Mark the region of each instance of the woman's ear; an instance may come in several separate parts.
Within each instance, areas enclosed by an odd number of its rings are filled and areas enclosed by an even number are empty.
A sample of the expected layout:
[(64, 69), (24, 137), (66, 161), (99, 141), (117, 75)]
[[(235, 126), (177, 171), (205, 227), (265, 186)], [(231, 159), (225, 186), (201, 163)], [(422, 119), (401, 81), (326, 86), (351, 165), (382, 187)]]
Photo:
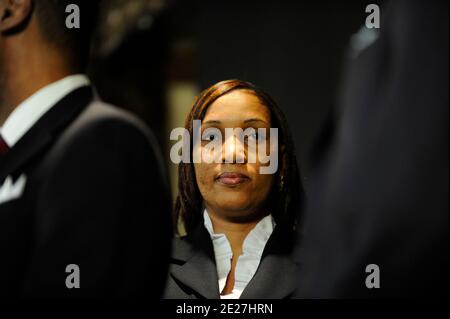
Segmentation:
[(13, 30), (26, 23), (31, 15), (33, 5), (32, 0), (0, 0), (0, 32), (5, 33)]

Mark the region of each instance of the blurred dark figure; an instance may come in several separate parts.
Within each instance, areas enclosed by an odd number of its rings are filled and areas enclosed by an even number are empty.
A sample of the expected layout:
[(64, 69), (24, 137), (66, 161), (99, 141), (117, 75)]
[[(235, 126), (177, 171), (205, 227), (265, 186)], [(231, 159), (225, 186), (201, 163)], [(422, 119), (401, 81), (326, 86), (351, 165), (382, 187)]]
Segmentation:
[[(15, 298), (26, 297), (37, 298), (160, 297), (165, 282), (170, 252), (171, 225), (170, 200), (161, 157), (152, 133), (141, 121), (129, 114), (95, 99), (89, 78), (85, 74), (91, 36), (95, 25), (99, 1), (87, 0), (24, 0), (20, 1), (0, 0), (0, 260), (0, 297)], [(80, 29), (66, 28), (67, 7), (75, 3), (80, 9)]]
[(90, 73), (99, 94), (105, 102), (111, 103), (134, 113), (151, 127), (162, 147), (167, 146), (161, 141), (166, 141), (167, 137), (165, 132), (166, 114), (166, 75), (169, 61), (171, 37), (170, 20), (170, 8), (165, 0), (113, 0), (105, 3), (104, 9), (100, 18), (100, 25), (93, 50), (93, 57), (90, 69)]
[[(433, 297), (448, 294), (448, 230), (449, 158), (448, 153), (449, 101), (448, 96), (449, 18), (447, 1), (403, 1), (392, 1), (386, 12), (382, 9), (381, 14), (387, 16), (382, 21), (378, 38), (368, 47), (352, 54), (343, 88), (339, 110), (321, 137), (314, 154), (315, 163), (310, 202), (307, 212), (303, 248), (299, 256), (302, 268), (298, 281), (299, 297), (307, 298), (386, 297)], [(366, 278), (374, 272), (366, 273), (366, 265), (376, 264), (380, 271), (380, 288), (367, 289)]]

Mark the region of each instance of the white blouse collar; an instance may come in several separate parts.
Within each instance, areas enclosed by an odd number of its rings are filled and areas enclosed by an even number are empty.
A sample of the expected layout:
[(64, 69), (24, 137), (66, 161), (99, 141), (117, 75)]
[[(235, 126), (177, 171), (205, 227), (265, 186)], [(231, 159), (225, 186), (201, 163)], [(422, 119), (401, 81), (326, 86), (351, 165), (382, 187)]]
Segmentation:
[[(235, 285), (233, 291), (230, 295), (220, 297), (224, 299), (238, 299), (247, 285), (253, 277), (257, 270), (265, 247), (273, 231), (275, 224), (272, 215), (268, 215), (261, 220), (249, 233), (243, 243), (243, 253), (239, 258), (236, 266), (235, 275)], [(224, 234), (218, 234), (214, 232), (212, 222), (206, 209), (203, 214), (204, 218), (204, 225), (210, 235), (213, 244), (219, 281), (219, 285), (220, 293), (224, 289), (228, 275), (231, 269), (232, 250), (228, 240)]]

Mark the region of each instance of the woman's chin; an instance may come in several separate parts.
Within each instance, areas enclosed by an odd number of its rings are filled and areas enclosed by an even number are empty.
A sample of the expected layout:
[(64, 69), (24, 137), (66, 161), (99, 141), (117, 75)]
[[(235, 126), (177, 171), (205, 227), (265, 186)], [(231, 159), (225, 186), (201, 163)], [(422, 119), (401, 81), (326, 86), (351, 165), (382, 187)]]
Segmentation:
[(248, 197), (247, 195), (243, 195), (227, 196), (224, 194), (221, 199), (221, 201), (217, 203), (217, 206), (221, 208), (221, 210), (230, 212), (230, 214), (238, 216), (240, 216), (246, 212), (248, 212), (254, 204)]

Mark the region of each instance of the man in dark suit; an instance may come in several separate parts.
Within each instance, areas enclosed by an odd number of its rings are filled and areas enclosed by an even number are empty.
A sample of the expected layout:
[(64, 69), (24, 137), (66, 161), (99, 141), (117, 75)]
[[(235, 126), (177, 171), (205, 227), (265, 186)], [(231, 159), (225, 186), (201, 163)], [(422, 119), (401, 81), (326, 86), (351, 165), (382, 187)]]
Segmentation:
[[(393, 1), (387, 9), (381, 11), (382, 21), (377, 39), (367, 47), (356, 45), (361, 50), (353, 53), (344, 83), (339, 112), (333, 120), (319, 156), (315, 157), (316, 165), (310, 195), (310, 205), (307, 211), (303, 248), (299, 256), (302, 270), (298, 277), (299, 297), (313, 298), (370, 297), (398, 297), (441, 296), (448, 293), (448, 234), (449, 230), (448, 207), (449, 182), (448, 133), (449, 123), (448, 74), (449, 66), (448, 1)], [(356, 37), (353, 44), (368, 44), (363, 39)], [(366, 29), (363, 34), (374, 31)]]
[[(95, 100), (88, 78), (82, 74), (87, 60), (97, 1), (0, 0), (0, 285), (0, 296), (9, 298), (28, 297), (160, 297), (165, 281), (170, 250), (171, 225), (169, 196), (160, 156), (151, 132), (136, 118), (112, 106)], [(77, 4), (81, 14), (80, 29), (66, 29), (66, 8), (67, 4)]]

